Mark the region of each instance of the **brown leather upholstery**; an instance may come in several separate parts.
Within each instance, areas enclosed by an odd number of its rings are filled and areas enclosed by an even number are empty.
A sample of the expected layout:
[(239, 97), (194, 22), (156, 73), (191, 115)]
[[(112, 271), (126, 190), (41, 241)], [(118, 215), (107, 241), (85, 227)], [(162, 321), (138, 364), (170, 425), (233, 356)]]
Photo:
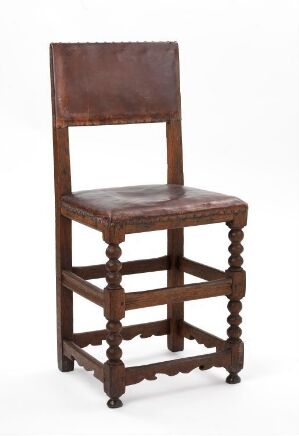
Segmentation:
[(51, 44), (51, 62), (53, 87), (54, 116), (56, 127), (61, 127), (79, 125), (87, 125), (150, 122), (166, 121), (180, 118), (179, 64), (178, 59), (178, 44), (173, 42), (157, 43), (101, 43)]
[(62, 206), (66, 209), (81, 215), (88, 215), (103, 219), (103, 222), (126, 222), (135, 221), (139, 219), (143, 220), (147, 217), (156, 218), (174, 215), (178, 216), (194, 212), (218, 210), (223, 211), (226, 209), (236, 212), (240, 209), (247, 207), (247, 204), (238, 198), (217, 193), (179, 185), (169, 184), (164, 185), (144, 185), (114, 188), (109, 188), (77, 192), (62, 198)]

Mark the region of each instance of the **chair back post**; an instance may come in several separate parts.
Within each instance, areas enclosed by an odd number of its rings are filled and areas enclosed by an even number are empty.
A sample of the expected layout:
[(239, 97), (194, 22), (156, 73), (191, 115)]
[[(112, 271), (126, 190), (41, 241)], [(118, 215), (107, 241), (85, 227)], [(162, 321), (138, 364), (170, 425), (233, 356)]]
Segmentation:
[(50, 46), (50, 61), (51, 83), (52, 116), (53, 136), (54, 167), (55, 194), (56, 204), (59, 203), (62, 195), (66, 195), (71, 193), (71, 171), (69, 149), (69, 141), (68, 128), (67, 126), (62, 128), (57, 126), (56, 101), (60, 98), (57, 94), (55, 83), (55, 70), (53, 54), (53, 43)]
[(181, 129), (181, 120), (171, 120), (166, 123), (167, 152), (167, 184), (175, 184), (184, 185), (183, 160), (182, 136)]
[[(183, 162), (182, 137), (180, 120), (173, 120), (166, 123), (167, 151), (167, 165), (168, 169), (167, 176), (167, 183), (184, 185)], [(169, 259), (169, 268), (167, 272), (167, 287), (175, 287), (184, 285), (184, 273), (180, 266), (180, 262), (184, 255), (184, 228), (178, 228), (167, 230), (167, 252)], [(179, 333), (181, 324), (184, 320), (184, 302), (181, 302), (167, 305), (167, 316), (169, 323), (169, 332), (167, 336), (167, 345), (170, 351), (182, 351), (184, 348), (184, 337)]]
[(52, 101), (53, 146), (54, 158), (55, 207), (56, 235), (56, 294), (57, 316), (57, 349), (58, 367), (62, 372), (74, 370), (74, 360), (65, 356), (63, 344), (64, 340), (73, 340), (73, 292), (62, 285), (62, 270), (71, 270), (72, 266), (72, 221), (61, 215), (61, 199), (63, 195), (70, 194), (72, 190), (71, 183), (71, 174), (69, 148), (69, 144), (68, 127), (60, 128), (57, 127), (56, 107), (55, 103), (56, 99), (56, 92), (54, 78), (54, 70), (52, 46), (50, 46), (51, 95)]

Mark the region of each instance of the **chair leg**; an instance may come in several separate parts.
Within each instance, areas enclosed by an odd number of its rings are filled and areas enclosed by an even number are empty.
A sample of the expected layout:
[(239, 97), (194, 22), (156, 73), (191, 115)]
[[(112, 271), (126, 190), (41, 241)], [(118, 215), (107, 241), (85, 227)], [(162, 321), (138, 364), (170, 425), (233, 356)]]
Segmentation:
[(122, 277), (120, 272), (122, 266), (120, 261), (118, 260), (121, 255), (121, 250), (118, 244), (109, 244), (106, 251), (107, 256), (109, 259), (106, 265), (106, 277), (107, 285), (104, 291), (105, 295), (105, 303), (104, 310), (105, 316), (108, 321), (106, 326), (107, 334), (106, 340), (109, 346), (106, 353), (108, 359), (104, 365), (104, 392), (110, 397), (106, 405), (111, 408), (117, 408), (122, 406), (122, 402), (119, 397), (125, 393), (125, 366), (121, 359), (122, 353), (120, 346), (122, 339), (121, 333), (122, 325), (120, 321), (125, 315), (125, 299), (124, 290), (120, 285)]
[[(183, 257), (184, 241), (184, 228), (178, 229), (168, 230), (167, 236), (168, 240), (168, 254), (170, 258), (170, 268), (167, 272), (167, 286), (170, 287), (182, 286), (184, 283), (184, 272), (179, 270), (179, 259)], [(167, 341), (168, 349), (173, 352), (182, 351), (184, 348), (184, 337), (179, 334), (179, 324), (184, 318), (184, 302), (171, 304), (167, 304), (167, 317), (170, 322), (170, 332), (167, 337)]]
[(63, 269), (70, 269), (72, 265), (72, 234), (71, 221), (59, 215), (56, 221), (56, 294), (57, 316), (57, 343), (58, 365), (59, 370), (63, 372), (73, 371), (74, 367), (74, 361), (69, 359), (63, 355), (63, 340), (72, 340), (73, 336), (73, 293), (69, 290), (63, 287), (61, 283), (61, 273)]
[(228, 335), (227, 344), (232, 353), (232, 358), (231, 365), (228, 369), (229, 373), (226, 382), (230, 384), (240, 383), (241, 379), (237, 373), (243, 368), (244, 352), (244, 345), (240, 337), (242, 333), (240, 326), (242, 319), (239, 313), (242, 308), (242, 304), (240, 300), (245, 296), (245, 272), (242, 268), (243, 260), (241, 254), (243, 250), (243, 247), (241, 243), (244, 235), (241, 226), (237, 227), (232, 223), (227, 224), (231, 229), (229, 233), (229, 238), (231, 242), (229, 249), (231, 255), (229, 258), (229, 264), (230, 266), (226, 272), (229, 277), (232, 278), (232, 293), (229, 297), (230, 300), (227, 307), (230, 313), (227, 319), (230, 326), (227, 331)]

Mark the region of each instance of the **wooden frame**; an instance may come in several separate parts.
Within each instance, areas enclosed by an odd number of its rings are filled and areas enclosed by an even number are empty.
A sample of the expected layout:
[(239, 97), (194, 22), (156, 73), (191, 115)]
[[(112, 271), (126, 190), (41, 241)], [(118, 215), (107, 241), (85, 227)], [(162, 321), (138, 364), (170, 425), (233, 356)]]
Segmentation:
[[(178, 322), (177, 334), (180, 339), (194, 340), (208, 348), (216, 348), (216, 352), (204, 355), (184, 358), (147, 365), (125, 368), (125, 386), (138, 383), (144, 379), (155, 380), (157, 374), (175, 375), (180, 372), (187, 373), (196, 368), (204, 370), (214, 367), (223, 367), (230, 371), (233, 359), (232, 348), (227, 341), (198, 328), (181, 319)], [(177, 290), (182, 301), (188, 301), (185, 290), (193, 292), (194, 287), (197, 293), (192, 293), (190, 299), (205, 298), (224, 295), (231, 299), (233, 292), (232, 286), (233, 282), (232, 278), (227, 278), (227, 273), (185, 258), (180, 258), (180, 270), (205, 280), (207, 276), (213, 280), (191, 285), (186, 285), (175, 288), (166, 288), (159, 290), (159, 294), (152, 297), (150, 291), (137, 292), (138, 297), (130, 298), (135, 292), (125, 294), (126, 310), (154, 305), (165, 304), (169, 301), (169, 296), (165, 294), (166, 289), (170, 294)], [(101, 345), (107, 336), (107, 329), (103, 330), (75, 333), (72, 341), (67, 340), (63, 341), (64, 354), (69, 358), (75, 360), (88, 371), (94, 371), (94, 376), (103, 382), (105, 377), (103, 371), (104, 365), (82, 349), (90, 345), (96, 346)], [(144, 338), (154, 336), (171, 335), (171, 329), (172, 319), (168, 319), (122, 327), (121, 334), (123, 340), (130, 340), (137, 336)], [(170, 264), (168, 256), (158, 258), (124, 263), (124, 275), (143, 273), (151, 271), (161, 271), (164, 264), (164, 270), (170, 270)], [(89, 279), (103, 277), (103, 265), (95, 266), (73, 267), (73, 270)], [(96, 287), (78, 275), (80, 290), (82, 286), (81, 281), (85, 283), (87, 289), (92, 285), (92, 297), (75, 288), (74, 283), (68, 284), (63, 283), (67, 288), (92, 301), (93, 292)], [(74, 272), (63, 271), (63, 277), (74, 277)], [(211, 288), (215, 293), (210, 291), (205, 295), (200, 294), (202, 290)], [(150, 295), (150, 301), (143, 299)], [(105, 292), (98, 288), (99, 293)]]
[[(203, 370), (213, 367), (224, 367), (229, 373), (226, 381), (231, 384), (240, 382), (239, 372), (243, 366), (243, 343), (241, 339), (240, 318), (241, 300), (245, 294), (245, 273), (242, 267), (242, 229), (247, 223), (247, 204), (240, 200), (218, 207), (194, 210), (184, 210), (176, 214), (167, 214), (157, 217), (141, 215), (133, 219), (112, 220), (71, 206), (66, 197), (72, 194), (68, 130), (69, 126), (112, 124), (140, 122), (165, 122), (167, 145), (167, 185), (184, 186), (179, 78), (178, 45), (174, 43), (119, 43), (115, 44), (52, 44), (50, 48), (52, 97), (56, 227), (57, 319), (57, 334), (58, 366), (61, 371), (73, 371), (75, 360), (104, 384), (104, 389), (109, 398), (107, 405), (113, 409), (122, 406), (121, 398), (127, 385), (138, 383), (145, 379), (154, 380), (161, 373), (172, 376), (180, 372), (187, 373), (196, 368)], [(184, 257), (184, 227), (225, 222), (229, 227), (230, 250), (229, 267), (225, 272)], [(185, 338), (217, 350), (209, 354), (126, 368), (121, 358), (122, 352), (120, 347), (122, 340), (130, 340), (138, 335), (142, 338), (166, 335), (169, 350), (174, 352), (183, 350)], [(184, 321), (184, 301), (223, 296), (229, 298), (228, 337), (226, 341)], [(104, 241), (108, 244), (106, 252), (109, 261), (104, 265), (72, 266), (72, 219), (102, 232)], [(125, 234), (167, 229), (167, 254), (157, 258), (120, 263), (121, 250), (120, 245), (125, 239)], [(102, 330), (77, 333), (73, 333), (73, 292), (102, 307), (107, 321), (106, 329)], [(133, 292), (125, 292), (121, 285), (122, 275), (143, 273), (156, 271), (167, 271), (167, 288)], [(167, 305), (167, 316), (164, 320), (123, 327), (121, 323), (126, 311), (155, 305)], [(104, 339), (108, 342), (107, 361), (102, 363), (82, 349), (89, 345), (101, 345)], [(127, 67), (121, 74), (129, 73), (125, 79), (128, 86), (121, 90), (114, 81), (119, 72), (121, 58)], [(108, 64), (115, 74), (107, 81), (108, 73), (102, 76), (98, 61), (101, 56), (110, 58)], [(88, 280), (106, 277), (107, 285), (103, 290), (92, 284)], [(204, 281), (184, 285), (185, 272)], [(106, 100), (96, 98), (87, 90), (100, 89)], [(114, 86), (123, 94), (120, 102), (126, 101), (126, 106), (121, 106), (114, 94)], [(89, 58), (89, 68), (101, 77), (89, 72), (82, 60), (82, 53)], [(141, 77), (146, 83), (146, 105), (140, 97), (144, 92)], [(147, 80), (147, 70), (151, 70), (151, 78)], [(83, 84), (84, 80), (90, 80), (88, 88)], [(135, 110), (140, 106), (140, 113)], [(74, 80), (77, 71), (79, 76)]]

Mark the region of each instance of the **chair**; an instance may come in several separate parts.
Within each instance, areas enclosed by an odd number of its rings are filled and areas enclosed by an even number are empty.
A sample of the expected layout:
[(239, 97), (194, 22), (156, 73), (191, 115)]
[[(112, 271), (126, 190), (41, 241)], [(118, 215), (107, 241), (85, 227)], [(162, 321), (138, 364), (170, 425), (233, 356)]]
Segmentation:
[[(242, 268), (242, 230), (247, 220), (247, 204), (238, 198), (184, 186), (182, 151), (178, 45), (174, 42), (138, 43), (61, 43), (50, 45), (53, 122), (56, 214), (57, 304), (57, 326), (58, 366), (61, 371), (73, 371), (75, 360), (102, 382), (109, 399), (107, 404), (111, 409), (122, 406), (121, 396), (125, 393), (126, 386), (138, 383), (145, 379), (154, 380), (157, 374), (172, 375), (189, 372), (196, 368), (203, 370), (213, 367), (223, 367), (229, 372), (226, 382), (232, 384), (240, 382), (239, 372), (243, 366), (243, 345), (240, 326), (241, 300), (245, 293), (245, 272)], [(73, 192), (71, 186), (68, 127), (79, 126), (165, 122), (167, 143), (167, 184), (134, 186)], [(229, 228), (229, 269), (222, 271), (186, 258), (183, 252), (183, 227), (217, 223), (226, 223)], [(184, 339), (193, 339), (209, 348), (215, 348), (215, 352), (146, 365), (126, 367), (122, 360), (121, 342), (138, 336), (145, 338), (154, 335), (167, 335), (168, 350), (176, 352), (184, 349)], [(184, 301), (225, 295), (229, 299), (228, 338), (224, 340), (194, 326), (184, 320)], [(72, 266), (72, 239), (71, 226), (73, 220), (102, 232), (103, 239), (108, 244), (106, 252), (108, 259), (106, 265)], [(120, 246), (127, 234), (167, 229), (167, 254), (157, 258), (124, 262), (120, 262), (121, 250)], [(107, 324), (105, 330), (73, 333), (73, 296), (74, 292), (103, 308)], [(137, 292), (125, 292), (121, 285), (122, 275), (158, 271), (167, 270), (167, 287)], [(167, 304), (167, 318), (160, 321), (122, 327), (121, 321), (127, 310)], [(107, 361), (103, 364), (82, 349), (89, 345), (101, 345), (103, 340), (108, 342)], [(102, 290), (87, 280), (104, 277), (108, 284)], [(204, 280), (198, 283), (184, 284), (184, 272)]]

